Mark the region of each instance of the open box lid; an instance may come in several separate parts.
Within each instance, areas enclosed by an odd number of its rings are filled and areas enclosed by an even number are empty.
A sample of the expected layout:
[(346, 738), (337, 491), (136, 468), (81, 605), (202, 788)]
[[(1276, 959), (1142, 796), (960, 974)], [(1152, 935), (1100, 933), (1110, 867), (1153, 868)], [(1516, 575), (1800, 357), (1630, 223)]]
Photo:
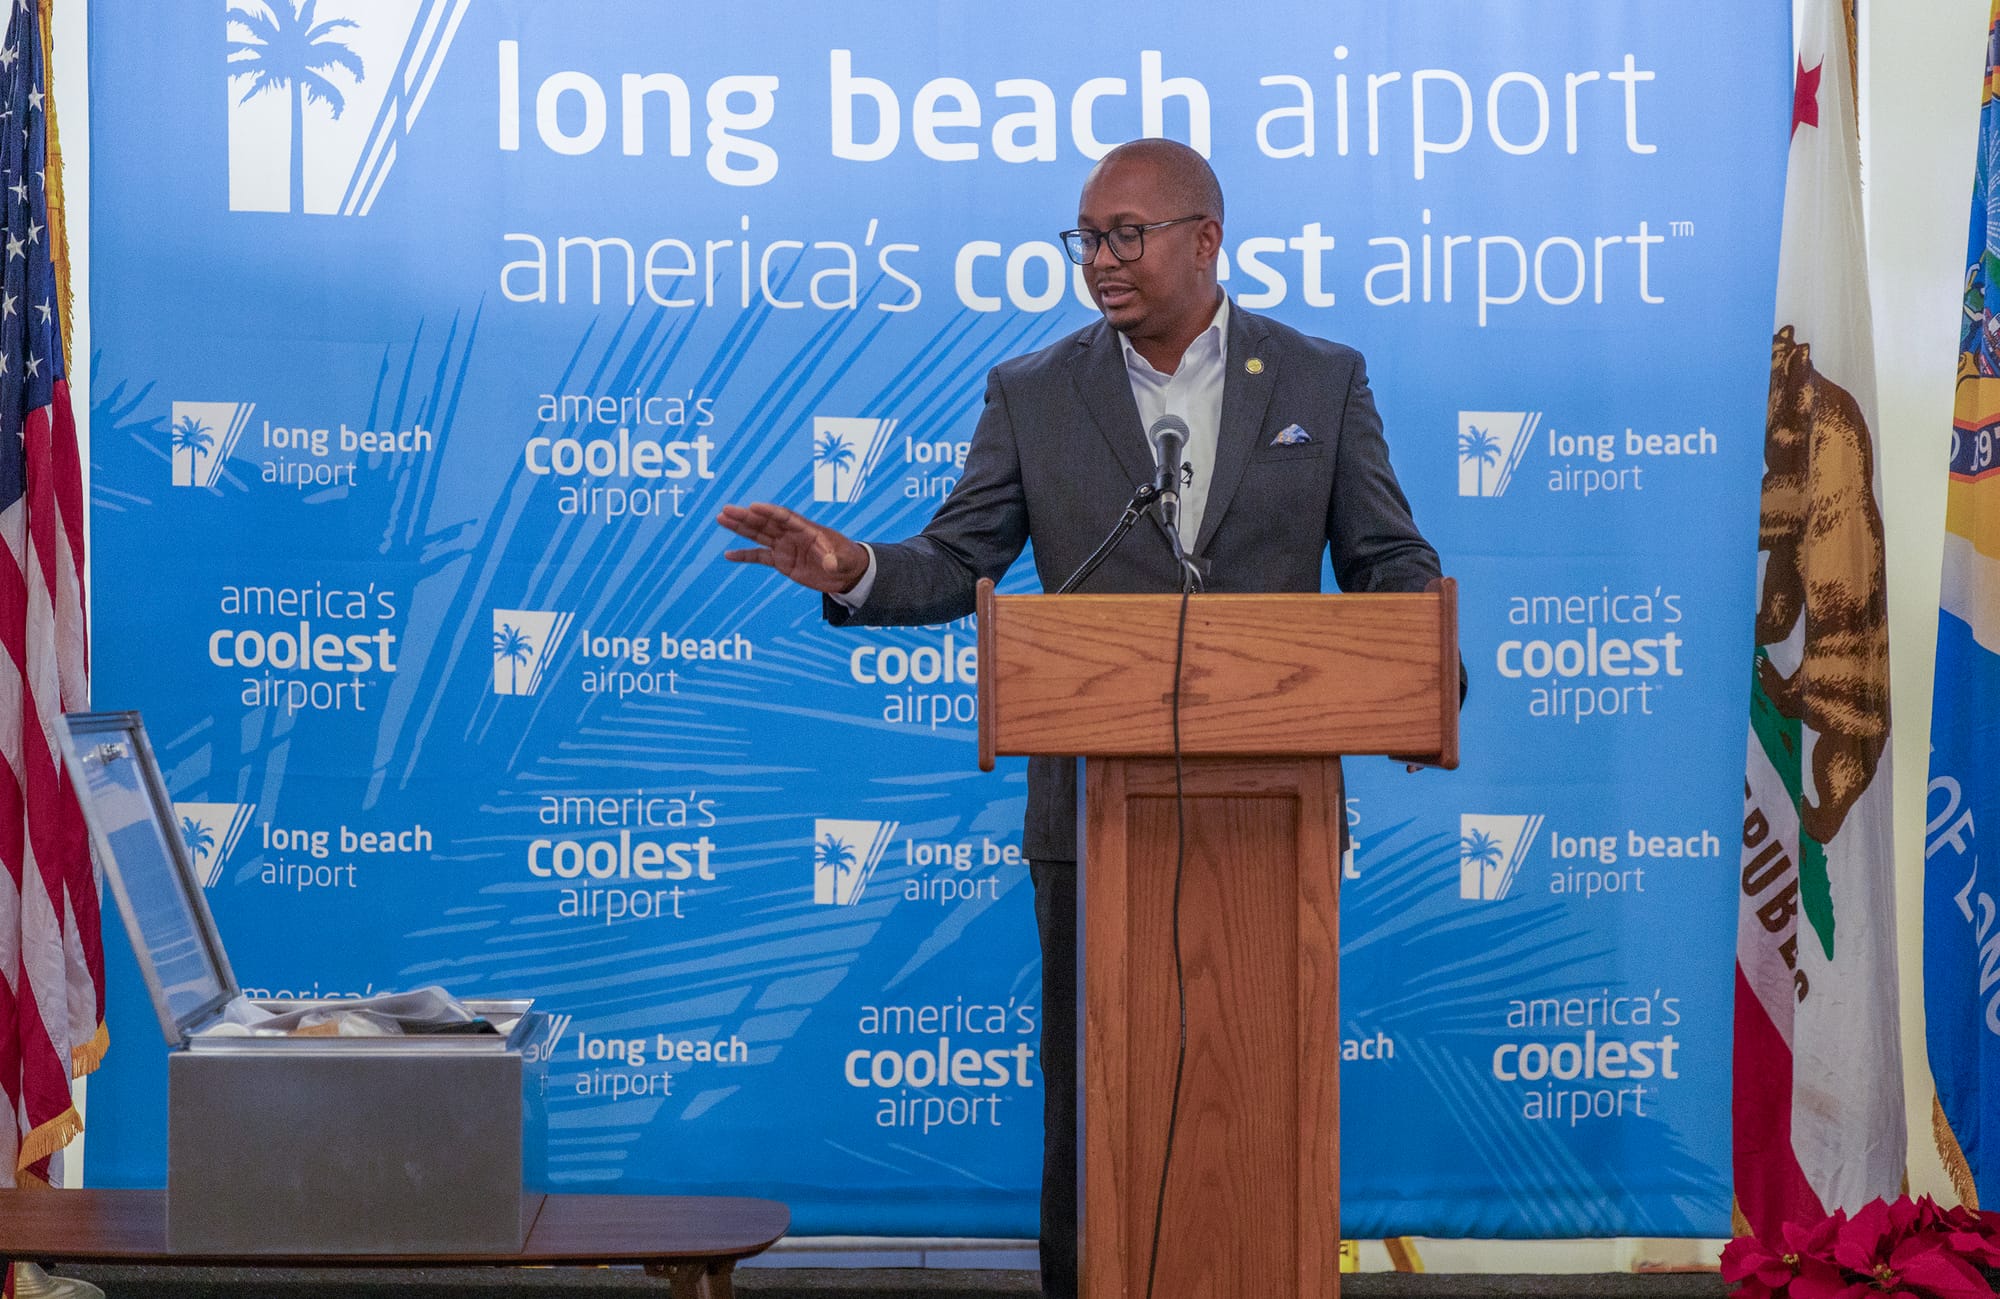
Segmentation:
[(186, 1046), (190, 1028), (209, 1019), (240, 994), (175, 818), (174, 808), (138, 712), (107, 712), (65, 714), (57, 730), (90, 834), (93, 856), (110, 883), (169, 1045)]

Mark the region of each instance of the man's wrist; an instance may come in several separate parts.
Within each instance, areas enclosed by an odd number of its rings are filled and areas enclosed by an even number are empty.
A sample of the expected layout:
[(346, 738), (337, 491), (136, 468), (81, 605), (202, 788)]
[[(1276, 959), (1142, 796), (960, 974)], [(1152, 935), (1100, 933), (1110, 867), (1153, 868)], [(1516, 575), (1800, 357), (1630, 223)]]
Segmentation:
[(854, 583), (842, 591), (829, 592), (830, 598), (850, 611), (858, 610), (866, 601), (873, 588), (877, 572), (876, 558), (871, 546), (866, 543), (857, 543), (866, 555), (866, 566)]

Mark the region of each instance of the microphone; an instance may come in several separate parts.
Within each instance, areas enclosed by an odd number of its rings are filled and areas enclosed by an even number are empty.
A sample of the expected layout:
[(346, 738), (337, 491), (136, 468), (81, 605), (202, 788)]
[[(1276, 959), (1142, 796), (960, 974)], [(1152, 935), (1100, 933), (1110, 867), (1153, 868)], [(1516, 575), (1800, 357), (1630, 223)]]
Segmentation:
[(1158, 468), (1155, 483), (1159, 496), (1160, 517), (1168, 532), (1177, 538), (1184, 453), (1190, 433), (1187, 423), (1175, 414), (1164, 414), (1148, 428), (1146, 435), (1156, 457)]

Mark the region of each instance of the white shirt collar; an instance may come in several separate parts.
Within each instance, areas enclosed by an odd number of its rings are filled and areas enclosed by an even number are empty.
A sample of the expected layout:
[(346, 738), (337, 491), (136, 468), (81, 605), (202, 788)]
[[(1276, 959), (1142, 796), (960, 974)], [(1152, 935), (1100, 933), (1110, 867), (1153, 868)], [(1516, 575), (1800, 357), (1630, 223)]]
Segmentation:
[[(1218, 307), (1209, 326), (1189, 344), (1188, 352), (1192, 351), (1212, 334), (1216, 341), (1216, 355), (1218, 362), (1226, 361), (1226, 351), (1230, 302), (1227, 293), (1219, 294)], [(1128, 368), (1141, 365), (1148, 373), (1161, 374), (1139, 353), (1126, 335), (1116, 330)], [(1183, 364), (1187, 358), (1184, 352)]]

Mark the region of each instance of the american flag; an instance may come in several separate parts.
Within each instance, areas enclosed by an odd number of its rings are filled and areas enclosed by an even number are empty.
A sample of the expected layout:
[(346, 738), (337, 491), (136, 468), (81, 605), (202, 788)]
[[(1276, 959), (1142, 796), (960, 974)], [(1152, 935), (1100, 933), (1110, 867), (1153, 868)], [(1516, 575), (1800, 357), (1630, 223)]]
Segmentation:
[(77, 438), (63, 360), (59, 293), (49, 222), (48, 130), (42, 16), (34, 0), (13, 0), (15, 10), (0, 49), (0, 213), (0, 496), (0, 649), (0, 945), (0, 1092), (14, 1121), (0, 1124), (0, 1185), (49, 1183), (50, 1157), (82, 1130), (71, 1100), (71, 1079), (94, 1068), (105, 1048), (99, 897), (80, 811), (62, 763), (54, 729), (62, 712), (88, 706), (88, 663), (83, 578), (84, 499)]

